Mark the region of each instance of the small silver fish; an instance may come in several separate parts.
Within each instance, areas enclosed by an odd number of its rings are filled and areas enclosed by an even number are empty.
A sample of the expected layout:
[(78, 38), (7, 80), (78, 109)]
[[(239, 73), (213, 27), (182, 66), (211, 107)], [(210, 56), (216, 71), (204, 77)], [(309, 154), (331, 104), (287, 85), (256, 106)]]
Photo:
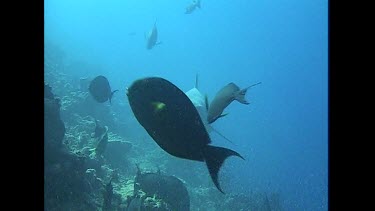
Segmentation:
[(156, 45), (161, 44), (161, 42), (157, 42), (158, 37), (158, 33), (156, 25), (156, 20), (153, 27), (154, 28), (152, 28), (146, 38), (147, 39), (147, 43), (146, 47), (149, 51), (151, 49)]
[(190, 14), (197, 8), (201, 8), (200, 0), (193, 0), (195, 1), (191, 2), (191, 4), (186, 7), (185, 14)]

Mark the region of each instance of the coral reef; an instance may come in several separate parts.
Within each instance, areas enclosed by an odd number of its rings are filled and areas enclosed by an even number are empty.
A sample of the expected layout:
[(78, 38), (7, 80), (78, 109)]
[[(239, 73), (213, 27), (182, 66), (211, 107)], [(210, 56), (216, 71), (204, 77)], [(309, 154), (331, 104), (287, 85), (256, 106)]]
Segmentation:
[[(150, 210), (167, 211), (172, 210), (185, 211), (192, 210), (197, 211), (268, 210), (282, 210), (280, 196), (276, 193), (229, 193), (224, 195), (216, 189), (207, 173), (206, 167), (202, 163), (176, 158), (164, 152), (145, 132), (137, 123), (127, 103), (99, 104), (94, 101), (85, 89), (91, 75), (76, 77), (62, 73), (67, 70), (74, 71), (83, 68), (90, 69), (88, 65), (79, 62), (66, 65), (59, 55), (62, 51), (47, 49), (45, 57), (45, 78), (46, 82), (44, 92), (44, 122), (45, 153), (44, 192), (45, 210), (108, 210), (114, 211), (137, 210), (141, 211)], [(94, 137), (97, 119), (101, 126), (107, 128), (106, 136)], [(221, 177), (222, 183), (230, 186), (231, 182), (230, 174), (222, 172)], [(136, 165), (142, 166), (144, 173), (140, 173)], [(98, 147), (105, 137), (102, 147)]]

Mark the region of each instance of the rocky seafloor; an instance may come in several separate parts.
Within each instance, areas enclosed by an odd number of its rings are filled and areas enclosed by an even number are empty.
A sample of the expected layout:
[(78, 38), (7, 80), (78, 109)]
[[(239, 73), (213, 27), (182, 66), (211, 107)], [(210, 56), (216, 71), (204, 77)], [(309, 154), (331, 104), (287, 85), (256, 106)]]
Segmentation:
[[(64, 68), (68, 68), (58, 56), (46, 55), (45, 60), (45, 96), (44, 101), (45, 111), (44, 118), (45, 122), (44, 149), (45, 153), (44, 190), (44, 202), (45, 210), (140, 210), (180, 210), (169, 203), (167, 197), (178, 197), (172, 201), (180, 200), (175, 189), (164, 186), (163, 194), (168, 196), (163, 196), (159, 190), (151, 191), (152, 187), (147, 190), (135, 189), (139, 183), (147, 183), (139, 180), (139, 172), (145, 173), (150, 172), (154, 174), (156, 179), (160, 175), (173, 176), (181, 181), (188, 194), (189, 206), (188, 210), (196, 211), (271, 210), (282, 210), (279, 193), (250, 192), (251, 194), (221, 194), (212, 183), (204, 163), (184, 160), (171, 156), (159, 148), (156, 144), (137, 123), (126, 103), (114, 105), (95, 103), (78, 80), (64, 73)], [(92, 137), (96, 126), (96, 119), (102, 125), (108, 127), (106, 148), (100, 154), (97, 150), (100, 140)]]

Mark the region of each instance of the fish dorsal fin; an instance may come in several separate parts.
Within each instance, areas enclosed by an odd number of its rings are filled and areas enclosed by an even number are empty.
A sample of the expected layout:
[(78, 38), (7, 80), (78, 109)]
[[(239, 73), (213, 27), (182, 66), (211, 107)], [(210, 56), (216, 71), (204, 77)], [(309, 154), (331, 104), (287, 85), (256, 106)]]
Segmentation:
[(195, 88), (198, 89), (198, 74), (196, 74), (195, 84)]
[(154, 25), (153, 27), (156, 28), (157, 18), (155, 18)]

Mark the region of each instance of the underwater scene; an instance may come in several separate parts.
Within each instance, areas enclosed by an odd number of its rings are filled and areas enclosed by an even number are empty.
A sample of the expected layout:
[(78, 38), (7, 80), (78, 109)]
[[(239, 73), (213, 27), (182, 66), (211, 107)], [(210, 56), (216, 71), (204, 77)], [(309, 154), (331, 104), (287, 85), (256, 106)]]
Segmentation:
[(44, 210), (51, 211), (267, 211), (313, 211), (328, 210), (328, 1), (324, 0), (239, 0), (233, 1), (211, 0), (44, 0)]

